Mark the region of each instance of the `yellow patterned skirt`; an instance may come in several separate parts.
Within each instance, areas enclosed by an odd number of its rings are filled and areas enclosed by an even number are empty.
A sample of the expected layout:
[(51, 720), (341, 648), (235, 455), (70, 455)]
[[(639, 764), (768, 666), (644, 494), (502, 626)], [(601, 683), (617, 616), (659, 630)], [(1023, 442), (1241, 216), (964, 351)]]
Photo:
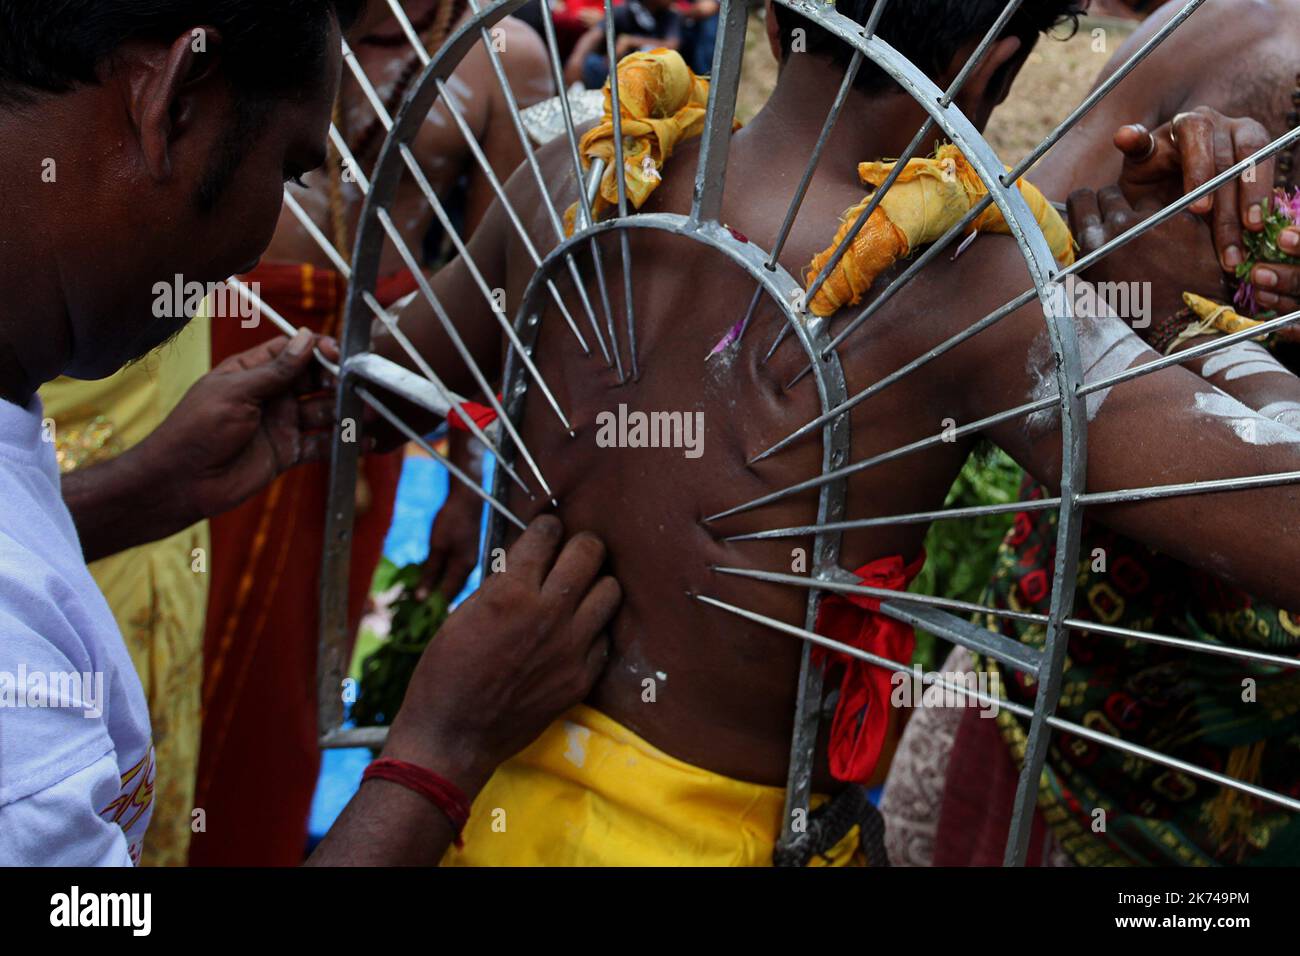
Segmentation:
[[(581, 704), (550, 726), (536, 742), (499, 768), (477, 798), (465, 831), (463, 849), (451, 849), (441, 862), (449, 866), (770, 866), (781, 824), (785, 790), (739, 781), (692, 766), (665, 754), (605, 715)], [(815, 861), (818, 866), (860, 865), (859, 834), (856, 825), (831, 851)]]

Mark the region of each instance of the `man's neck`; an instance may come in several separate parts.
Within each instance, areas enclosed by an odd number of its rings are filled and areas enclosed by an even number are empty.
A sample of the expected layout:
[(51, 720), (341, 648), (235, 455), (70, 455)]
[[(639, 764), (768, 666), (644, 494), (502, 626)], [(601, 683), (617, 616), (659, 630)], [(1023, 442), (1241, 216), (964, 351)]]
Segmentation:
[(64, 205), (62, 191), (71, 189), (72, 170), (64, 170), (45, 157), (61, 155), (50, 138), (32, 134), (42, 108), (23, 111), (0, 110), (0, 149), (7, 158), (0, 176), (0, 208), (6, 211), (5, 231), (0, 236), (0, 399), (25, 406), (42, 383), (60, 374), (66, 351), (67, 314), (63, 299), (55, 231), (62, 218), (58, 208)]
[[(808, 149), (815, 143), (842, 83), (843, 71), (828, 61), (805, 55), (791, 55), (783, 66), (774, 93), (749, 127), (765, 141), (777, 140)], [(904, 93), (869, 94), (856, 90), (851, 91), (841, 110), (826, 146), (826, 155), (851, 158), (856, 162), (899, 157), (926, 118), (923, 111)]]

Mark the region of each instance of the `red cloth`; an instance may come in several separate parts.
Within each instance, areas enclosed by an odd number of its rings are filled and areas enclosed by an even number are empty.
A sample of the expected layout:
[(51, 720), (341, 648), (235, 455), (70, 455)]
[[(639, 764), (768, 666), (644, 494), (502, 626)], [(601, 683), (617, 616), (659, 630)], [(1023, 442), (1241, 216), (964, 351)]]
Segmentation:
[[(982, 716), (983, 708), (970, 707), (963, 710), (949, 757), (935, 839), (933, 866), (1000, 866), (1003, 860), (1019, 773), (994, 719)], [(1026, 862), (1028, 866), (1043, 866), (1047, 827), (1040, 811), (1035, 809)]]
[[(834, 664), (843, 666), (843, 677), (829, 736), (829, 767), (836, 780), (864, 784), (870, 779), (880, 756), (887, 735), (892, 672), (850, 656), (818, 647), (813, 649), (813, 660), (826, 666)], [(906, 665), (910, 662), (915, 642), (912, 627), (879, 613), (880, 599), (854, 594), (830, 594), (821, 599), (815, 632), (839, 642)], [(924, 551), (911, 564), (905, 565), (901, 556), (891, 556), (868, 563), (854, 572), (861, 585), (897, 591), (904, 591), (925, 564)]]
[[(470, 401), (465, 401), (462, 406), (478, 428), (482, 430), (496, 420), (498, 414), (491, 407)], [(470, 431), (457, 408), (452, 408), (448, 415), (447, 422), (450, 427), (462, 431)]]
[[(194, 834), (190, 855), (191, 865), (296, 865), (303, 860), (310, 807), (319, 770), (316, 717), (316, 653), (319, 631), (319, 582), (328, 491), (329, 463), (305, 465), (285, 474), (262, 493), (211, 522), (210, 595), (204, 642), (203, 724), (195, 806), (205, 809), (208, 830)], [(337, 336), (348, 285), (336, 272), (303, 264), (265, 264), (243, 279), (259, 284), (263, 299), (296, 325)], [(369, 499), (354, 524), (349, 594), (350, 627), (355, 634), (391, 521), (402, 455), (367, 456), (361, 464)], [(212, 321), (213, 364), (281, 334), (267, 319), (250, 329), (233, 318)], [(415, 285), (408, 273), (379, 283), (379, 299), (385, 304)]]
[(382, 277), (376, 282), (375, 296), (380, 305), (386, 307), (417, 291), (419, 286), (413, 273), (405, 269), (390, 276)]

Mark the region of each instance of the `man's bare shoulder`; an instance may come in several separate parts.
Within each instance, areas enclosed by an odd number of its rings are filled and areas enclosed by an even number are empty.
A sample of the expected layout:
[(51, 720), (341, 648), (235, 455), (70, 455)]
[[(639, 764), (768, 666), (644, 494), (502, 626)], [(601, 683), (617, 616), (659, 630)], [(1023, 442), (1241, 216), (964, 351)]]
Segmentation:
[[(1164, 75), (1219, 76), (1238, 78), (1254, 69), (1262, 51), (1279, 43), (1293, 45), (1300, 32), (1300, 0), (1218, 0), (1200, 7), (1163, 42), (1137, 71), (1137, 75), (1154, 78)], [(1169, 3), (1145, 20), (1122, 45), (1101, 75), (1103, 79), (1113, 73), (1127, 58), (1152, 39), (1180, 13), (1182, 4)], [(1207, 64), (1222, 67), (1206, 69)]]
[[(534, 153), (543, 183), (559, 215), (563, 216), (565, 210), (578, 199), (572, 149), (567, 136), (563, 134), (534, 149)], [(527, 162), (519, 165), (505, 183), (505, 190), (513, 206), (525, 215), (525, 220), (535, 219), (544, 225), (549, 216), (539, 193), (536, 178)], [(554, 246), (554, 230), (548, 226), (542, 230), (532, 229), (535, 240), (540, 239), (544, 248), (548, 249)], [(579, 140), (594, 123), (577, 126), (576, 135)], [(499, 201), (493, 204), (494, 209), (499, 206)]]
[[(1036, 299), (951, 348), (949, 342), (1034, 287), (1018, 244), (1007, 235), (981, 234), (955, 261), (948, 250), (938, 256), (874, 315), (846, 339), (839, 352), (850, 384), (861, 388), (943, 346), (943, 352), (908, 375), (904, 385), (919, 404), (940, 396), (955, 417), (968, 421), (1023, 400), (1036, 377), (1029, 372), (1030, 356), (1046, 328), (1042, 309)], [(863, 305), (840, 311), (831, 327), (837, 332), (862, 311)], [(882, 293), (907, 265), (900, 262), (888, 276), (882, 276), (875, 294)]]
[(532, 27), (514, 17), (507, 17), (495, 26), (490, 36), (499, 51), (514, 94), (521, 104), (526, 106), (540, 101), (554, 92), (550, 74), (548, 54), (542, 39)]
[(548, 63), (545, 45), (542, 39), (534, 29), (523, 21), (512, 16), (508, 16), (496, 25), (502, 29), (502, 51), (523, 61), (531, 58), (545, 67)]
[[(928, 348), (968, 327), (1033, 286), (1030, 273), (1018, 244), (1009, 236), (998, 234), (982, 234), (959, 254), (946, 250), (927, 265), (879, 312), (879, 324), (892, 338), (904, 340), (906, 349)], [(879, 294), (910, 263), (898, 263), (889, 279), (882, 278), (874, 293)], [(843, 309), (836, 324), (845, 321)]]

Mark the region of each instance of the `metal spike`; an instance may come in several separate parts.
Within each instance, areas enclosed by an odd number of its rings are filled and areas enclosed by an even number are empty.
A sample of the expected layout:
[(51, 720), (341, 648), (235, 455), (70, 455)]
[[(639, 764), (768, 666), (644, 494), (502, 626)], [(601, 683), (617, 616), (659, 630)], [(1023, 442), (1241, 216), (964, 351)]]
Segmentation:
[(441, 463), (451, 475), (471, 490), (491, 507), (522, 531), (528, 526), (502, 503), (482, 489), (479, 483), (465, 473), (448, 458), (440, 453), (421, 436), (412, 429), (368, 390), (363, 386), (358, 385), (355, 389), (359, 396), (394, 427), (403, 433), (405, 437)]
[[(1087, 739), (1096, 744), (1120, 751), (1247, 794), (1294, 811), (1300, 811), (1300, 800), (1174, 758), (1107, 733), (1102, 733), (1055, 716), (1047, 716), (1046, 723), (1054, 729)], [(696, 595), (696, 600), (773, 630), (898, 673), (911, 673), (911, 667), (772, 618), (704, 595)], [(996, 698), (947, 682), (934, 675), (924, 675), (923, 680), (972, 697), (987, 705), (995, 705), (1023, 718), (1031, 718), (1032, 710), (1018, 703), (1001, 698)]]
[(376, 211), (377, 218), (393, 242), (406, 265), (411, 271), (423, 296), (432, 308), (440, 323), (490, 405), (497, 414), (502, 427), (510, 436), (548, 497), (554, 498), (554, 494), (536, 462), (505, 411), (488, 381), (440, 302), (393, 222), (387, 210), (382, 208)]

